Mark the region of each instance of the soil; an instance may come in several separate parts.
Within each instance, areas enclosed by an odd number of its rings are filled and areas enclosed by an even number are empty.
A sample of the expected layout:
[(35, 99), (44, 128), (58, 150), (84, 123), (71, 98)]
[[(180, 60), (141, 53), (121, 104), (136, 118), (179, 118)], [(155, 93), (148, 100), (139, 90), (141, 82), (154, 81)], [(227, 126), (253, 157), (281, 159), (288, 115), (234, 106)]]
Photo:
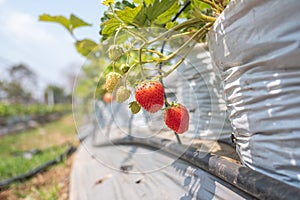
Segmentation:
[(7, 189), (0, 192), (0, 200), (16, 200), (25, 199), (23, 200), (32, 199), (46, 199), (69, 200), (69, 193), (70, 175), (73, 158), (73, 155), (63, 163), (50, 168), (48, 170), (41, 173), (27, 181), (14, 185)]

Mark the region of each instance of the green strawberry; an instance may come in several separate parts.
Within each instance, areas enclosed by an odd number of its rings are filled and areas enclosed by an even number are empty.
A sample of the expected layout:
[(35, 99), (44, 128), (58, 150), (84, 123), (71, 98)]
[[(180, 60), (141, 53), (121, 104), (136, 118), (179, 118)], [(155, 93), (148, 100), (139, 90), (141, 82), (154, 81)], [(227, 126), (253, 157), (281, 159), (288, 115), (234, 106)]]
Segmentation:
[(109, 48), (108, 53), (109, 58), (113, 61), (116, 61), (122, 56), (124, 52), (121, 46), (117, 45), (113, 45)]
[(135, 114), (136, 114), (140, 111), (141, 107), (136, 101), (134, 101), (129, 104), (129, 108), (130, 108), (132, 113)]
[(121, 103), (125, 101), (130, 97), (131, 93), (131, 91), (124, 86), (120, 86), (117, 91), (116, 94), (116, 101), (119, 103)]
[(121, 67), (121, 69), (124, 74), (127, 73), (130, 68), (131, 67), (127, 64), (122, 64)]
[(105, 87), (108, 92), (111, 93), (114, 91), (120, 82), (122, 78), (122, 77), (119, 73), (113, 72), (111, 72), (106, 75), (106, 80)]

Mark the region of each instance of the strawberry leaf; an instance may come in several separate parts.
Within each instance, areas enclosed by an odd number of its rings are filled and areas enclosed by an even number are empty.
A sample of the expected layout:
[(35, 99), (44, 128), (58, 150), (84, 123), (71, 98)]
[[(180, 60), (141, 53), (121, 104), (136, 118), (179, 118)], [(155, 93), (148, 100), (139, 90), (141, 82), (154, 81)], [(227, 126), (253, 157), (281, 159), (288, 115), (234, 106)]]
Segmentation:
[(43, 14), (39, 16), (39, 21), (50, 22), (58, 23), (59, 24), (66, 28), (70, 33), (72, 31), (70, 25), (70, 20), (65, 17), (60, 15), (56, 16), (52, 16), (47, 14)]
[(92, 25), (84, 21), (76, 16), (72, 14), (71, 14), (70, 18), (71, 28), (73, 31), (76, 27), (77, 28), (85, 26), (90, 26)]
[(134, 21), (134, 19), (141, 9), (142, 7), (140, 6), (138, 7), (133, 8), (127, 7), (125, 7), (124, 10), (120, 10), (116, 11), (117, 16), (126, 23), (129, 24), (133, 23)]
[(97, 43), (94, 42), (94, 41), (87, 39), (83, 39), (85, 40), (80, 40), (75, 43), (76, 48), (78, 52), (82, 54), (83, 56), (87, 56), (88, 54), (92, 52), (93, 49), (97, 47)]
[(111, 19), (110, 19), (106, 21), (101, 25), (104, 28), (101, 30), (101, 34), (105, 37), (108, 37), (112, 35), (118, 27), (122, 24), (118, 19), (113, 18)]

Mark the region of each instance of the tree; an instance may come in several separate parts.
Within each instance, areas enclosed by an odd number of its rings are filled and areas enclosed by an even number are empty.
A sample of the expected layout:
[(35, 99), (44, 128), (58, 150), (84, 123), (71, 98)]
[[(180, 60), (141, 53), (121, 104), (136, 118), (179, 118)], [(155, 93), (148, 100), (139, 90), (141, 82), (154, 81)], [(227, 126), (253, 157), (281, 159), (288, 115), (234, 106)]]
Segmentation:
[(71, 100), (70, 95), (66, 94), (64, 89), (58, 86), (49, 84), (51, 85), (48, 85), (45, 91), (46, 102), (49, 104), (55, 104), (64, 103), (68, 102), (68, 104)]
[(9, 69), (9, 74), (12, 82), (16, 82), (21, 84), (24, 88), (30, 90), (34, 90), (37, 84), (37, 77), (34, 71), (33, 71), (27, 66), (23, 64), (17, 64), (19, 65), (15, 65), (10, 68)]
[(12, 103), (23, 103), (27, 104), (33, 102), (34, 100), (32, 96), (32, 91), (35, 89), (37, 80), (36, 81), (36, 76), (35, 74), (30, 68), (23, 64), (17, 64), (19, 65), (14, 65), (8, 68), (8, 73), (10, 77), (9, 78), (4, 80), (4, 79), (0, 81), (0, 100), (4, 100), (9, 102)]

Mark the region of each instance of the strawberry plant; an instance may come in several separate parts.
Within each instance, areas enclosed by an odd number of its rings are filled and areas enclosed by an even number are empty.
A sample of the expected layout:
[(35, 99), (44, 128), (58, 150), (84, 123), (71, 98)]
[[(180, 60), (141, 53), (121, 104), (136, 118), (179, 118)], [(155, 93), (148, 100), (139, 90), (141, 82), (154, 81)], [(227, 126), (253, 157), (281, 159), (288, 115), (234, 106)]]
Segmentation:
[[(125, 1), (115, 3), (111, 0), (103, 1), (103, 3), (109, 7), (102, 19), (101, 29), (102, 41), (108, 41), (108, 57), (111, 61), (113, 72), (118, 66), (125, 76), (124, 81), (126, 86), (129, 77), (133, 77), (135, 80), (132, 86), (137, 85), (135, 94), (136, 102), (147, 111), (152, 113), (156, 112), (166, 106), (165, 111), (165, 122), (168, 127), (178, 133), (182, 133), (188, 130), (189, 118), (187, 109), (182, 105), (168, 102), (164, 93), (163, 79), (167, 77), (181, 65), (188, 54), (197, 42), (204, 41), (206, 34), (228, 2), (224, 1), (195, 0), (186, 2), (167, 0), (134, 1), (134, 3), (130, 3)], [(175, 22), (178, 17), (188, 18), (180, 23)], [(172, 52), (164, 53), (164, 49), (167, 45), (169, 49), (175, 49)], [(184, 6), (180, 6), (183, 2)]]
[(189, 118), (187, 109), (182, 105), (173, 102), (169, 103), (164, 92), (163, 79), (167, 77), (177, 69), (183, 62), (196, 43), (205, 41), (206, 35), (219, 15), (228, 4), (229, 0), (189, 0), (185, 1), (179, 0), (135, 0), (132, 2), (125, 0), (114, 2), (114, 0), (105, 0), (101, 2), (108, 7), (101, 19), (100, 29), (101, 41), (97, 48), (96, 43), (88, 39), (77, 41), (73, 33), (73, 29), (83, 26), (89, 26), (89, 24), (73, 15), (68, 19), (58, 16), (42, 15), (39, 20), (46, 21), (54, 21), (64, 26), (72, 35), (76, 41), (75, 45), (77, 49), (83, 56), (87, 56), (93, 62), (97, 63), (101, 61), (101, 74), (99, 79), (99, 73), (90, 78), (98, 81), (96, 95), (100, 96), (108, 92), (116, 96), (117, 102), (121, 103), (127, 100), (131, 94), (134, 94), (135, 87), (135, 101), (129, 103), (129, 107), (134, 114), (138, 112), (141, 107), (151, 113), (157, 112), (165, 107), (165, 121), (167, 126), (178, 133), (182, 133), (188, 130), (188, 124)]

